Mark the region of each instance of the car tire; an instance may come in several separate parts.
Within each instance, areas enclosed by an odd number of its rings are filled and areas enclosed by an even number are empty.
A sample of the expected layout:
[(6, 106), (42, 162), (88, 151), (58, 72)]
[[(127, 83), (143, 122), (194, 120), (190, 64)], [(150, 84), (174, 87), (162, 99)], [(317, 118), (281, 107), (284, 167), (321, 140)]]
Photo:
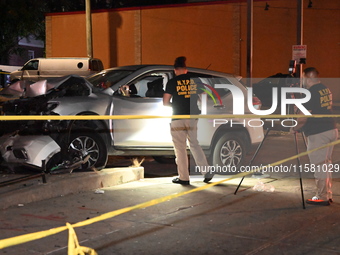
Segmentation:
[(86, 163), (80, 165), (77, 169), (84, 170), (90, 169), (101, 170), (105, 167), (108, 159), (108, 155), (106, 146), (104, 141), (99, 135), (92, 131), (82, 131), (78, 132), (74, 132), (70, 134), (69, 138), (65, 135), (61, 137), (59, 142), (62, 151), (56, 155), (49, 161), (47, 166), (47, 170), (52, 169), (66, 160), (72, 163), (77, 161), (84, 160), (89, 154), (90, 156)]
[[(238, 172), (240, 166), (244, 163), (246, 154), (246, 149), (245, 142), (240, 133), (230, 132), (232, 133), (227, 133), (221, 136), (217, 141), (214, 148), (212, 156), (212, 167), (216, 167), (215, 172), (217, 174), (227, 175), (230, 174), (234, 174)], [(217, 167), (221, 167), (218, 170)]]

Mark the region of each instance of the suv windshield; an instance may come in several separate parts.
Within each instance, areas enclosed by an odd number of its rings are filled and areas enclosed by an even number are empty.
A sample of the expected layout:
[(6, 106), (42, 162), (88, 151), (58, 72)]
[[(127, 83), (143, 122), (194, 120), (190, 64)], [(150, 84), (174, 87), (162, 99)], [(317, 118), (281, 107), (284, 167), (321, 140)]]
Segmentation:
[(134, 72), (133, 70), (111, 70), (107, 71), (103, 71), (86, 78), (88, 81), (93, 84), (93, 86), (101, 89), (105, 89), (110, 87), (112, 86), (121, 80)]

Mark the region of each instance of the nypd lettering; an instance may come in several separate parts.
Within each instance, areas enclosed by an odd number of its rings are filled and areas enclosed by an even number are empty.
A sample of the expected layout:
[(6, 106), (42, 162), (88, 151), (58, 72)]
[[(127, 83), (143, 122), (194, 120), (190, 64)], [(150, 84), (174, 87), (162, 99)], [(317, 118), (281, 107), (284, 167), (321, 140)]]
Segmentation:
[(332, 95), (329, 89), (327, 88), (323, 89), (318, 91), (320, 95), (320, 106), (323, 108), (331, 109), (332, 105)]
[(183, 80), (178, 80), (177, 83), (176, 90), (177, 94), (185, 97), (186, 98), (190, 98), (190, 95), (193, 94), (197, 94), (197, 86), (195, 82), (191, 79), (187, 79)]

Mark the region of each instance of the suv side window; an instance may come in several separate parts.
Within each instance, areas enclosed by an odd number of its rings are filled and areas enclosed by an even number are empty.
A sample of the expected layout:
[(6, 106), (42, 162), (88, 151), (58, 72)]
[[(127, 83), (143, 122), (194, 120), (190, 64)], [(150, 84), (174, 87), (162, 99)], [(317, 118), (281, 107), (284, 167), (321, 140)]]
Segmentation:
[(224, 77), (220, 77), (204, 74), (191, 72), (189, 73), (196, 83), (200, 83), (206, 86), (205, 87), (205, 88), (208, 92), (213, 93), (212, 88), (218, 93), (221, 98), (231, 92), (227, 89), (221, 88), (215, 88), (216, 86), (216, 84), (228, 84), (232, 85), (232, 82), (228, 79)]
[(215, 85), (218, 84), (224, 84), (233, 85), (233, 84), (229, 79), (222, 77), (212, 77), (210, 82), (214, 85), (213, 86), (219, 95), (222, 97), (230, 93), (230, 90), (229, 90), (225, 88), (215, 88)]
[(130, 83), (128, 84), (130, 85), (134, 85), (136, 89), (137, 90), (135, 95), (137, 96), (144, 97), (163, 97), (163, 95), (165, 88), (166, 84), (170, 78), (170, 72), (166, 71), (161, 71), (157, 72), (154, 72), (148, 73), (138, 78)]

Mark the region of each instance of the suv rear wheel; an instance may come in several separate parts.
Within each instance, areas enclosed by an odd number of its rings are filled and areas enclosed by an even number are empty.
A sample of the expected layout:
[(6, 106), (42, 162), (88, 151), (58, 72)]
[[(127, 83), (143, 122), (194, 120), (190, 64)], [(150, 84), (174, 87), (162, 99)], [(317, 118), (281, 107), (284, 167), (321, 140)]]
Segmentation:
[(232, 133), (227, 133), (221, 136), (216, 143), (215, 146), (212, 157), (212, 166), (220, 166), (222, 171), (215, 172), (218, 174), (235, 174), (239, 168), (243, 163), (245, 159), (246, 153), (246, 149), (245, 142), (240, 133), (230, 132)]

